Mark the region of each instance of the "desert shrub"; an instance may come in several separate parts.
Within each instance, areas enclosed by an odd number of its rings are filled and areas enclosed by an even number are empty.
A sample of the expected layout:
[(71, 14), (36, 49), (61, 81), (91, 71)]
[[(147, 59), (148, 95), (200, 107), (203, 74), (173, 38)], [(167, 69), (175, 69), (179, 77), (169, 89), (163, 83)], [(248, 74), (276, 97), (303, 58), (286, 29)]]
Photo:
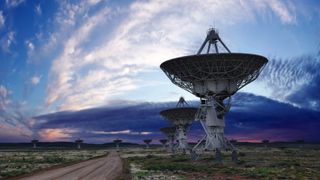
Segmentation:
[(132, 175), (130, 169), (130, 164), (128, 160), (127, 159), (123, 159), (123, 173), (121, 178), (120, 178), (121, 180), (132, 179)]
[(148, 155), (144, 158), (149, 159), (150, 159), (154, 157), (155, 156), (148, 154), (150, 155)]
[(243, 160), (238, 160), (237, 163), (239, 165), (244, 165), (245, 163), (245, 161)]
[(280, 147), (277, 149), (284, 150), (288, 148), (286, 147), (282, 147), (284, 146)]
[(271, 168), (265, 167), (261, 167), (259, 168), (250, 168), (248, 172), (247, 171), (247, 175), (251, 176), (252, 177), (270, 177), (273, 173), (274, 175), (274, 170)]
[(231, 174), (237, 174), (241, 171), (240, 170), (235, 168), (230, 167), (226, 167), (222, 170), (224, 173)]
[(179, 156), (172, 158), (172, 161), (175, 162), (184, 162), (190, 160), (190, 157), (184, 156)]
[(140, 171), (136, 173), (135, 172), (134, 176), (139, 179), (143, 179), (145, 177), (150, 175), (151, 173), (147, 171)]

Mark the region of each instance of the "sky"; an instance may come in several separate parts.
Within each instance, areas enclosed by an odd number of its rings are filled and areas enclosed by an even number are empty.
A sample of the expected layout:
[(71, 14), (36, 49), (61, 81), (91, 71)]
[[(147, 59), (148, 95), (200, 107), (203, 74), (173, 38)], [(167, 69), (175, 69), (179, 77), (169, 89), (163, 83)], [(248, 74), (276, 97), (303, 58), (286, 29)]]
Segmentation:
[[(174, 107), (176, 101), (182, 96), (196, 107), (198, 102), (196, 97), (171, 83), (159, 67), (162, 62), (175, 57), (195, 54), (204, 40), (208, 29), (213, 27), (218, 29), (220, 37), (232, 52), (252, 53), (267, 57), (269, 61), (258, 79), (240, 90), (233, 100), (233, 106), (226, 118), (226, 137), (247, 141), (257, 141), (264, 139), (283, 141), (302, 139), (319, 142), (320, 100), (320, 2), (315, 0), (224, 0), (178, 0), (172, 1), (150, 0), (133, 1), (127, 0), (47, 0), (2, 0), (0, 4), (0, 142), (25, 142), (35, 138), (45, 141), (72, 141), (77, 138), (82, 138), (85, 142), (102, 143), (118, 138), (133, 142), (141, 142), (142, 139), (151, 137), (156, 140), (163, 137), (158, 128), (171, 125), (159, 116), (159, 112), (166, 108)], [(195, 141), (204, 134), (197, 121), (190, 129), (190, 141)]]

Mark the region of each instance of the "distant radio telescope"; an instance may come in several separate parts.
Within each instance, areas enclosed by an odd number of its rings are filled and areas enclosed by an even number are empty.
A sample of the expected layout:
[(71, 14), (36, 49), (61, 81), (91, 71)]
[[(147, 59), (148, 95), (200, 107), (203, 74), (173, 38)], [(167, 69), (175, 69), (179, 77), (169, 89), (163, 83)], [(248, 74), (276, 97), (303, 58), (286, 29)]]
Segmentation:
[(188, 130), (193, 121), (194, 121), (196, 112), (197, 112), (197, 108), (188, 107), (188, 105), (184, 99), (185, 98), (181, 97), (178, 102), (175, 108), (164, 110), (160, 112), (161, 116), (170, 121), (176, 128), (176, 138), (178, 143), (176, 147), (175, 148), (176, 151), (184, 153), (188, 150), (187, 133)]
[[(231, 53), (230, 51), (220, 38), (216, 29), (213, 28), (208, 30), (206, 39), (201, 46), (196, 55), (185, 56), (176, 58), (163, 62), (160, 67), (171, 81), (178, 86), (186, 90), (200, 98), (201, 104), (195, 119), (200, 121), (206, 134), (193, 149), (193, 154), (197, 159), (197, 155), (203, 153), (204, 150), (215, 150), (219, 155), (221, 150), (236, 150), (230, 142), (224, 137), (225, 115), (229, 110), (231, 105), (231, 96), (243, 87), (256, 79), (265, 65), (269, 61), (264, 57), (259, 55), (239, 53)], [(227, 52), (221, 52), (222, 48)], [(204, 53), (202, 52), (206, 49)]]
[(119, 146), (122, 141), (123, 140), (117, 139), (113, 141), (116, 145), (117, 152), (119, 150)]
[(80, 149), (81, 149), (81, 145), (83, 142), (84, 141), (80, 139), (76, 139), (78, 140), (75, 140), (76, 145), (77, 143), (77, 148)]
[(171, 152), (174, 152), (174, 144), (176, 129), (175, 127), (163, 127), (165, 128), (161, 128), (160, 131), (166, 135), (168, 140), (168, 146), (170, 147), (168, 147)]
[(146, 145), (146, 148), (149, 149), (149, 145), (152, 141), (152, 139), (147, 139), (143, 140)]
[(165, 149), (168, 142), (168, 139), (160, 139), (159, 141), (162, 145), (164, 149)]
[(31, 141), (32, 145), (33, 143), (33, 148), (37, 148), (37, 142), (38, 144), (39, 140), (34, 139), (32, 140)]

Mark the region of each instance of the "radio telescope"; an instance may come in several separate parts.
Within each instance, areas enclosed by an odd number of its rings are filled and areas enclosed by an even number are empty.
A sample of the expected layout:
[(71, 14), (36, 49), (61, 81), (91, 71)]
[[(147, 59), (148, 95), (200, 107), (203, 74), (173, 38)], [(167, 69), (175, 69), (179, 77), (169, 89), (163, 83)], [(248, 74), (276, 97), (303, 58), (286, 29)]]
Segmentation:
[(123, 141), (119, 139), (117, 139), (113, 141), (116, 145), (117, 152), (119, 149), (119, 144)]
[[(196, 55), (185, 56), (176, 58), (163, 62), (160, 67), (171, 81), (176, 85), (186, 90), (200, 98), (201, 104), (195, 119), (200, 121), (206, 134), (193, 149), (193, 155), (202, 154), (204, 150), (216, 150), (216, 153), (220, 153), (220, 150), (235, 150), (232, 144), (224, 137), (225, 115), (229, 110), (231, 106), (231, 96), (243, 87), (256, 79), (265, 65), (269, 61), (264, 57), (259, 55), (239, 53), (231, 53), (230, 51), (220, 38), (216, 29), (213, 28), (208, 30), (206, 39), (201, 46)], [(207, 47), (204, 53), (201, 52)]]
[(152, 141), (152, 139), (147, 139), (143, 140), (146, 145), (146, 149), (149, 149), (149, 145)]
[(174, 144), (176, 129), (175, 127), (163, 127), (165, 128), (161, 128), (160, 131), (166, 135), (168, 140), (169, 149), (172, 153), (174, 151), (174, 147), (173, 149)]
[(39, 140), (34, 139), (32, 140), (31, 141), (32, 145), (33, 143), (33, 148), (37, 148), (37, 142), (38, 144)]
[(165, 149), (168, 142), (168, 140), (166, 139), (160, 139), (159, 141), (162, 145), (163, 149)]
[(81, 145), (83, 142), (84, 141), (80, 139), (76, 139), (78, 140), (75, 140), (76, 145), (77, 143), (77, 148), (80, 149), (81, 149)]
[(195, 119), (195, 115), (197, 111), (197, 108), (188, 107), (188, 105), (186, 101), (181, 96), (175, 108), (164, 110), (160, 112), (161, 116), (170, 121), (176, 128), (176, 138), (178, 143), (175, 149), (178, 151), (182, 151), (184, 154), (188, 148), (187, 136), (186, 136), (188, 129), (194, 120)]

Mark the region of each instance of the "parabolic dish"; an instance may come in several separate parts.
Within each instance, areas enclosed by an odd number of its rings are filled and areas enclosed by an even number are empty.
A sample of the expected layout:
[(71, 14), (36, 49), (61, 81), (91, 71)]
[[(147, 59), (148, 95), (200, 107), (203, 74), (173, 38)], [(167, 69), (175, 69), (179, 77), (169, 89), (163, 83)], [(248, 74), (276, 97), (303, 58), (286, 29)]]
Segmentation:
[(185, 107), (181, 108), (175, 108), (164, 110), (160, 112), (161, 116), (162, 116), (167, 119), (171, 121), (172, 121), (172, 123), (176, 125), (179, 124), (189, 124), (195, 119), (195, 115), (198, 109), (196, 108), (188, 107)]
[(203, 54), (180, 57), (165, 61), (160, 66), (173, 83), (190, 92), (199, 97), (203, 97), (207, 95), (227, 96), (231, 95), (244, 86), (257, 78), (263, 66), (268, 62), (267, 58), (259, 55), (239, 53), (220, 53), (218, 54)]

